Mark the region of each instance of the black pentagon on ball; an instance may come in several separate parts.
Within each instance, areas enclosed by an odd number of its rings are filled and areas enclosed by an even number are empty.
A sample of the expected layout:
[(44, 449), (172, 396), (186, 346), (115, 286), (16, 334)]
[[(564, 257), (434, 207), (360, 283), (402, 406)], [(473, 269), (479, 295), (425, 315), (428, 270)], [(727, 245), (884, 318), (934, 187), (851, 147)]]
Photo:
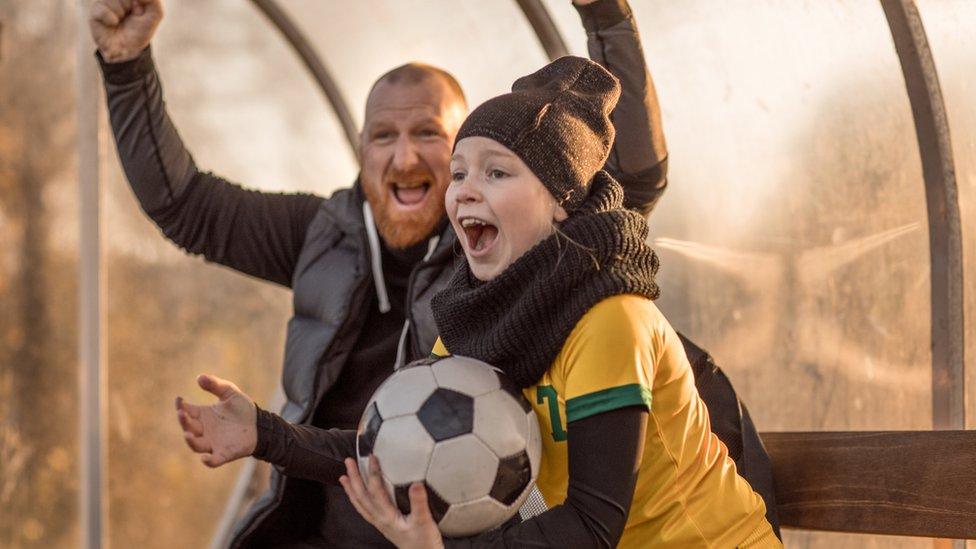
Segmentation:
[(417, 412), (417, 416), (433, 439), (438, 442), (473, 432), (474, 398), (449, 389), (439, 388), (430, 395)]
[(531, 465), (527, 452), (523, 451), (518, 454), (500, 460), (494, 483), (490, 493), (491, 497), (507, 506), (512, 505), (522, 493), (531, 480)]
[(505, 373), (498, 373), (497, 375), (500, 381), (501, 388), (510, 394), (519, 404), (525, 413), (527, 413), (532, 410), (531, 404), (529, 402), (525, 397), (523, 393)]
[[(427, 493), (428, 503), (434, 522), (439, 522), (447, 512), (450, 505), (434, 490), (428, 485), (424, 483), (425, 488)], [(410, 484), (394, 486), (394, 493), (397, 506), (401, 514), (406, 515), (410, 513), (411, 509), (409, 497), (409, 490)]]
[(371, 455), (374, 447), (378, 432), (382, 423), (382, 418), (375, 402), (369, 406), (364, 414), (362, 421), (363, 428), (361, 433), (358, 436), (358, 454), (363, 457)]

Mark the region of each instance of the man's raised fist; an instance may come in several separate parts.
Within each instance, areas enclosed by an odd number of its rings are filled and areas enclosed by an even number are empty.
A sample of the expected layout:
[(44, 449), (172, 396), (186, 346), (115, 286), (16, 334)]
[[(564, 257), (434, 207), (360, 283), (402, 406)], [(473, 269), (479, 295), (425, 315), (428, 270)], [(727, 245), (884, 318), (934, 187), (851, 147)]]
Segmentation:
[(163, 16), (162, 0), (93, 0), (89, 21), (92, 36), (103, 57), (109, 62), (120, 62), (130, 60), (138, 56), (143, 49), (148, 46)]

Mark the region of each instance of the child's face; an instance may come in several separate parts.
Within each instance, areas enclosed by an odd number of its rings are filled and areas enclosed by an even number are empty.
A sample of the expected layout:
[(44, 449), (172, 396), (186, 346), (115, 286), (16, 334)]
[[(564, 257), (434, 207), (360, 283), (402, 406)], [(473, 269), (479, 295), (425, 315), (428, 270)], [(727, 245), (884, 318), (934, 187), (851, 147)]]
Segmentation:
[(448, 215), (465, 253), (474, 276), (483, 281), (491, 280), (531, 248), (552, 234), (554, 230), (553, 223), (566, 219), (566, 212), (521, 159), (496, 141), (483, 137), (468, 137), (457, 143), (451, 163), (452, 180), (446, 192), (446, 207)]

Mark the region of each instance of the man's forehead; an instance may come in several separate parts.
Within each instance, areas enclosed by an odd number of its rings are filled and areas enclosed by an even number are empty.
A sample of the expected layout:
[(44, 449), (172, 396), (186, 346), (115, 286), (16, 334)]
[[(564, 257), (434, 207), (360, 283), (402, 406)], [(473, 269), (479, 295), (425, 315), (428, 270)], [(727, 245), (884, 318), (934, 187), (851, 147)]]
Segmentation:
[(443, 118), (441, 110), (430, 105), (424, 104), (406, 104), (399, 106), (377, 106), (371, 109), (367, 109), (365, 121), (367, 125), (372, 125), (390, 123), (421, 123), (429, 121), (441, 121)]
[(366, 118), (383, 115), (390, 116), (420, 115), (439, 116), (447, 105), (450, 98), (446, 86), (436, 78), (430, 78), (416, 83), (395, 83), (381, 82), (377, 84), (368, 98), (366, 106)]

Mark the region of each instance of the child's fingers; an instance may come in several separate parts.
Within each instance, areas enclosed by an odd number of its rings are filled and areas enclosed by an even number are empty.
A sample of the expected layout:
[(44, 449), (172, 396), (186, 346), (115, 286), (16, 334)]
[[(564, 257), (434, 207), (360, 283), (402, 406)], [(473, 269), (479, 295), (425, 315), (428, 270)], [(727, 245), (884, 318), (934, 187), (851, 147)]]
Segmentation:
[(177, 410), (185, 412), (188, 416), (194, 419), (199, 419), (201, 412), (201, 407), (190, 403), (186, 401), (181, 397), (177, 397), (176, 402), (176, 406)]
[(416, 482), (411, 485), (408, 493), (411, 505), (411, 511), (408, 520), (416, 524), (421, 524), (434, 521), (429, 508), (427, 492), (423, 483)]
[(234, 383), (219, 377), (207, 374), (201, 374), (197, 379), (198, 384), (201, 388), (223, 400), (230, 398), (234, 393), (241, 392)]
[(361, 502), (360, 498), (354, 491), (351, 485), (351, 481), (348, 475), (342, 475), (339, 480), (348, 498), (356, 510), (364, 519), (373, 524), (374, 520), (371, 514), (369, 513)]
[(384, 522), (391, 523), (400, 515), (398, 510), (391, 502), (382, 479), (382, 473), (377, 459), (375, 455), (371, 455), (369, 459), (368, 471), (368, 495), (371, 499), (374, 508), (378, 518)]
[(365, 519), (375, 525), (375, 514), (357, 465), (354, 459), (348, 458), (345, 461), (347, 472), (345, 484), (343, 486), (359, 512)]
[(361, 500), (365, 499), (365, 486), (355, 461), (350, 458), (346, 458), (344, 462), (346, 466), (348, 480), (352, 493)]
[(203, 430), (203, 424), (198, 420), (191, 418), (185, 411), (181, 410), (177, 413), (179, 422), (184, 431), (192, 434), (197, 437), (202, 437), (204, 433)]
[(184, 440), (189, 447), (195, 452), (208, 454), (212, 452), (212, 448), (209, 442), (205, 438), (194, 436), (192, 433), (184, 432)]
[(201, 456), (201, 462), (208, 467), (215, 468), (222, 465), (227, 462), (221, 455), (212, 453), (208, 453)]

